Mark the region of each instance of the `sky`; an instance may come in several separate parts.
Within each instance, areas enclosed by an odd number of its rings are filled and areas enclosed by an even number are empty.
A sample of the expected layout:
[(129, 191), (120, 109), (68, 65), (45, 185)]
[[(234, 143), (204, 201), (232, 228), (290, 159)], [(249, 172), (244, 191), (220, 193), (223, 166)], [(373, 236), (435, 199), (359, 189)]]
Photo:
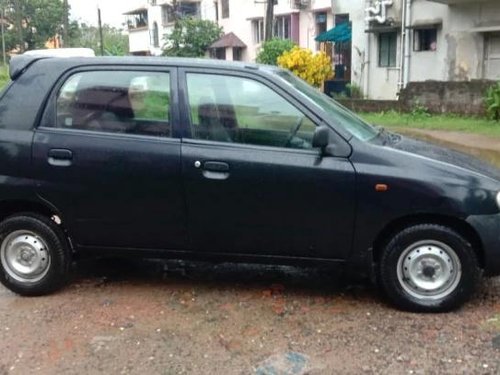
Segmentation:
[(101, 15), (103, 24), (108, 24), (119, 28), (125, 20), (124, 12), (135, 9), (147, 3), (147, 0), (68, 0), (71, 8), (71, 20), (78, 20), (90, 24), (97, 25), (97, 11), (98, 5), (101, 9)]

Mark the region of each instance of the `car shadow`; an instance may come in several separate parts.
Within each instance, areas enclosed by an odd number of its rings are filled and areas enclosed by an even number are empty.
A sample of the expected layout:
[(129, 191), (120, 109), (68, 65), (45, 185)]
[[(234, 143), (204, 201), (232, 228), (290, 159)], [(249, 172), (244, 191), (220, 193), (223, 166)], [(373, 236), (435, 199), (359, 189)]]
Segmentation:
[(215, 288), (258, 288), (256, 289), (282, 287), (290, 293), (321, 295), (330, 295), (347, 294), (357, 298), (363, 296), (369, 299), (380, 298), (377, 288), (367, 279), (345, 274), (338, 268), (322, 268), (236, 263), (218, 263), (186, 261), (119, 258), (103, 258), (101, 259), (83, 259), (73, 265), (73, 278), (72, 283), (89, 282), (99, 285), (129, 282), (136, 284), (161, 284), (167, 279), (169, 283), (188, 284), (194, 287), (199, 286), (209, 286)]

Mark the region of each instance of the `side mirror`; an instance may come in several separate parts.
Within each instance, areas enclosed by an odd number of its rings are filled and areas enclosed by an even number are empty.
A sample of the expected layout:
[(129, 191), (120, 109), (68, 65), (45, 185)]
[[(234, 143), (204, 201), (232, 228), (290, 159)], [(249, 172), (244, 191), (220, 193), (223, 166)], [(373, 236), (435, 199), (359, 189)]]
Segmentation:
[(322, 126), (317, 127), (314, 133), (312, 143), (313, 148), (317, 148), (321, 149), (323, 153), (325, 152), (328, 147), (330, 143), (330, 134), (331, 130), (326, 126), (322, 125)]

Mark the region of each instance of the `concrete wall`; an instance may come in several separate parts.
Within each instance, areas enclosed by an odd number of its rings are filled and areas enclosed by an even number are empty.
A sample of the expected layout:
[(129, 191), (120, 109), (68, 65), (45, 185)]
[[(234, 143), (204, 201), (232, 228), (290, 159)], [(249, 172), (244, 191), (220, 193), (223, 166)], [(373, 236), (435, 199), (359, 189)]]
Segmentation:
[(484, 103), (484, 96), (488, 88), (495, 84), (495, 81), (477, 80), (472, 81), (460, 82), (427, 81), (425, 82), (411, 82), (401, 93), (398, 100), (367, 100), (345, 99), (337, 100), (342, 104), (347, 107), (356, 112), (384, 112), (392, 110), (406, 112), (411, 112), (415, 107), (420, 106), (425, 108), (431, 113), (452, 113), (462, 115), (476, 115), (481, 116), (485, 115), (486, 111)]
[(143, 52), (149, 50), (149, 30), (146, 28), (139, 29), (129, 30), (129, 49), (131, 53), (138, 52)]

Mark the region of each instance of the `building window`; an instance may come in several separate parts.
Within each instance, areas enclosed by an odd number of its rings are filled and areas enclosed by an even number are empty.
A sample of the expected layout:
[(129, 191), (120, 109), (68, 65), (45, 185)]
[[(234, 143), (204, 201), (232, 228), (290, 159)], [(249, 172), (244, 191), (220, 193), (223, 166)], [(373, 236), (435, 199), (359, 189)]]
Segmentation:
[(429, 29), (419, 29), (414, 31), (414, 51), (437, 51), (437, 28), (431, 28)]
[(189, 3), (183, 2), (179, 4), (180, 17), (183, 18), (189, 18), (187, 17), (196, 18), (201, 18), (201, 15), (200, 2), (193, 2)]
[(162, 23), (163, 25), (167, 25), (170, 23), (174, 22), (175, 18), (174, 11), (173, 7), (170, 5), (162, 5), (162, 12), (161, 10), (162, 18)]
[(160, 47), (159, 46), (159, 28), (157, 22), (154, 22), (153, 26), (152, 35), (152, 45), (156, 48)]
[(387, 33), (379, 33), (379, 67), (395, 67), (397, 64), (397, 32), (389, 32)]
[(177, 3), (177, 11), (173, 6), (168, 4), (162, 5), (162, 24), (167, 25), (172, 23), (176, 21), (176, 16), (179, 18), (201, 18), (201, 7), (200, 2), (191, 2), (189, 3)]
[(230, 11), (229, 8), (229, 0), (221, 0), (221, 15), (223, 19), (225, 18), (229, 18)]
[(255, 44), (259, 44), (263, 41), (264, 37), (264, 20), (262, 19), (254, 19), (256, 20), (252, 20), (252, 25), (253, 39)]
[(133, 14), (129, 14), (127, 18), (127, 25), (129, 30), (147, 27), (148, 25), (148, 15), (147, 10), (142, 10), (144, 11), (138, 11), (137, 13)]
[(274, 21), (274, 25), (273, 36), (277, 38), (284, 39), (291, 39), (291, 16), (277, 16)]

